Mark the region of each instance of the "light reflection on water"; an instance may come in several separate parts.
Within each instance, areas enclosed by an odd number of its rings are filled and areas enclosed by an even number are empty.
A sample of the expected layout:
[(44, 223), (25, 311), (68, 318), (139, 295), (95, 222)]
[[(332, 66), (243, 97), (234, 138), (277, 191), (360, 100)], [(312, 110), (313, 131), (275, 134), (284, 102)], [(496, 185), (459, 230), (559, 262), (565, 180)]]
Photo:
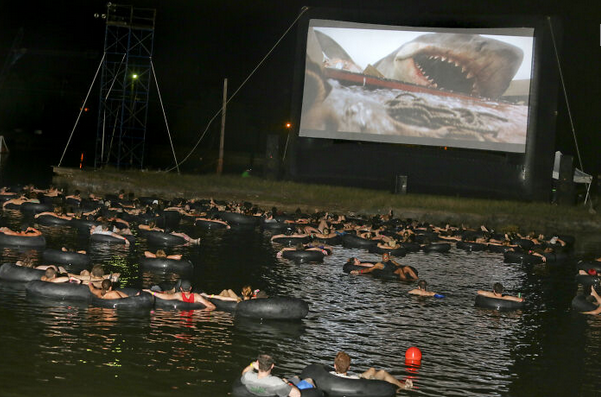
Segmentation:
[[(250, 230), (198, 231), (188, 224), (182, 228), (191, 235), (203, 237), (201, 246), (179, 247), (168, 253), (181, 253), (194, 263), (193, 284), (212, 294), (228, 287), (238, 291), (245, 283), (265, 290), (271, 295), (292, 295), (310, 302), (310, 314), (301, 322), (266, 322), (236, 318), (228, 313), (177, 312), (157, 310), (145, 314), (73, 304), (39, 301), (26, 296), (21, 286), (0, 283), (1, 350), (6, 358), (0, 362), (3, 395), (72, 395), (105, 396), (107, 387), (114, 396), (146, 395), (151, 396), (227, 396), (231, 382), (258, 352), (271, 352), (277, 360), (276, 373), (283, 376), (299, 374), (308, 363), (330, 364), (337, 351), (345, 350), (353, 357), (352, 370), (359, 372), (372, 366), (385, 369), (400, 379), (412, 376), (417, 389), (409, 393), (422, 396), (517, 396), (540, 395), (539, 390), (550, 391), (546, 395), (589, 395), (601, 387), (598, 368), (601, 321), (570, 312), (570, 301), (575, 291), (572, 266), (564, 269), (526, 268), (519, 265), (503, 263), (500, 254), (466, 252), (454, 250), (447, 254), (412, 253), (399, 261), (417, 268), (433, 290), (445, 295), (446, 299), (423, 299), (406, 294), (415, 285), (344, 274), (340, 268), (350, 255), (366, 261), (376, 261), (378, 256), (359, 250), (336, 247), (333, 255), (320, 264), (300, 264), (274, 258), (279, 247), (271, 247), (269, 234)], [(173, 275), (142, 274), (137, 266), (144, 250), (157, 250), (140, 238), (133, 247), (88, 245), (88, 236), (71, 228), (43, 228), (50, 248), (70, 247), (89, 250), (94, 262), (103, 264), (108, 271), (120, 272), (125, 286), (148, 287), (161, 281), (173, 280)], [(501, 281), (509, 292), (522, 292), (528, 301), (523, 311), (498, 313), (473, 307), (476, 289), (490, 289), (494, 282)], [(418, 369), (405, 367), (404, 352), (410, 346), (419, 346), (425, 358)], [(26, 253), (2, 249), (2, 262), (20, 259)], [(25, 220), (12, 214), (2, 219), (2, 224), (17, 225)], [(578, 391), (563, 380), (568, 376), (582, 381)]]

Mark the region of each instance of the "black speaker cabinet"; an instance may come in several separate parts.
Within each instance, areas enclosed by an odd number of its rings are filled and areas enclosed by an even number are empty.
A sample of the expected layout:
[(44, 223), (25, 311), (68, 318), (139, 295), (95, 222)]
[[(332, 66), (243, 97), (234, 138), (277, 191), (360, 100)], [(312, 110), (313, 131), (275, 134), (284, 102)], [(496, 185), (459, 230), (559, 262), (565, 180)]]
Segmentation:
[(575, 191), (573, 179), (574, 175), (573, 156), (563, 155), (561, 158), (559, 172), (559, 178), (557, 184), (557, 203), (560, 205), (575, 205)]

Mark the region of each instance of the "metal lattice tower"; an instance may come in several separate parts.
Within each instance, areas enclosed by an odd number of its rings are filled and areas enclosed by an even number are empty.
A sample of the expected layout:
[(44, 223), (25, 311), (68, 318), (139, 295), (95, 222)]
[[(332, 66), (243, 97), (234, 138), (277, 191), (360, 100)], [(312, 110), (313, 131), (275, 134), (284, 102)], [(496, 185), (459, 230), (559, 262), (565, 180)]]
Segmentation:
[(107, 3), (105, 42), (104, 50), (105, 57), (102, 65), (98, 121), (94, 167), (99, 168), (108, 164), (120, 168), (143, 168), (144, 152), (147, 122), (149, 93), (152, 76), (152, 56), (156, 10), (136, 8)]

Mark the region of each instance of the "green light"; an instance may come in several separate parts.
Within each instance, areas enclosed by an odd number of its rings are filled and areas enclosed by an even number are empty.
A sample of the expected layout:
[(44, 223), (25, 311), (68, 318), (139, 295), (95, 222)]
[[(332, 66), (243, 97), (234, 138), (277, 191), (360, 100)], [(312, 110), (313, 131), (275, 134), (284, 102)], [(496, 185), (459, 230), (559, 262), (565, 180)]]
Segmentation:
[(139, 78), (138, 77), (138, 75), (136, 74), (132, 74), (132, 78), (135, 79)]

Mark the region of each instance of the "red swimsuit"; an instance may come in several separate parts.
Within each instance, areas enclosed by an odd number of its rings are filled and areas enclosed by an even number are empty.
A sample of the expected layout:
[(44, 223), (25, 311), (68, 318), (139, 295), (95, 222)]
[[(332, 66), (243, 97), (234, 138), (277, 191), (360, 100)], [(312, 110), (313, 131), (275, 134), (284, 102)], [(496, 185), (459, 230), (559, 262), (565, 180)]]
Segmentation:
[(190, 293), (189, 297), (186, 297), (184, 292), (181, 293), (183, 303), (184, 302), (193, 303), (195, 302), (194, 297), (194, 293)]

